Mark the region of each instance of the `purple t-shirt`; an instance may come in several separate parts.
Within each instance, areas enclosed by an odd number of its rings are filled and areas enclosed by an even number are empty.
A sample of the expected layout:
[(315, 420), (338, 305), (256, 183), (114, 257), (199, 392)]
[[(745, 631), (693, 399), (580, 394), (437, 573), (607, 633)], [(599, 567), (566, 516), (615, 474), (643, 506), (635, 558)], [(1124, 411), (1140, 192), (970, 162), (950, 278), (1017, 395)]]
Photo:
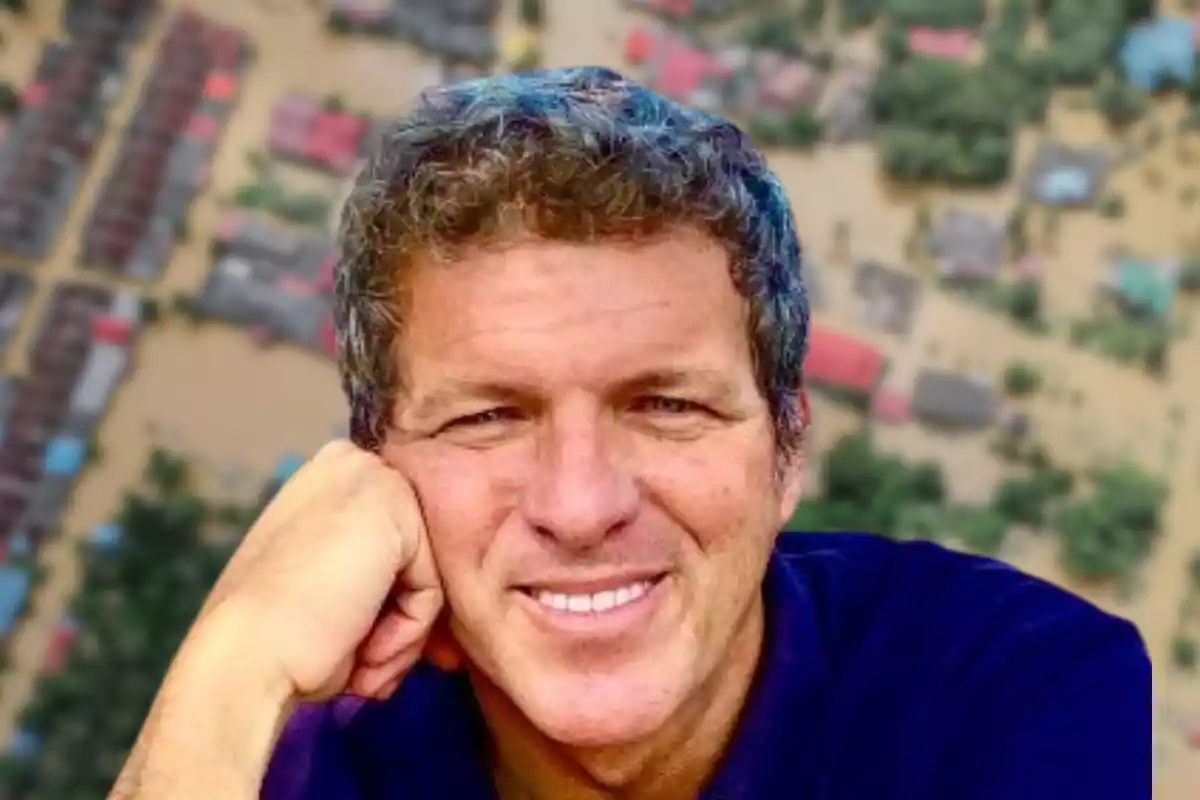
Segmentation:
[[(968, 556), (925, 543), (901, 543), (855, 534), (783, 534), (773, 555), (764, 586), (767, 628), (763, 661), (737, 733), (700, 799), (913, 800), (1137, 800), (1151, 797), (1151, 676), (1146, 651), (1134, 627), (1050, 585), (994, 561)], [(286, 728), (270, 766), (261, 797), (268, 800), (492, 800), (496, 798), (487, 761), (487, 732), (466, 681), (422, 665), (409, 675), (394, 698), (382, 703), (341, 700), (299, 710)]]

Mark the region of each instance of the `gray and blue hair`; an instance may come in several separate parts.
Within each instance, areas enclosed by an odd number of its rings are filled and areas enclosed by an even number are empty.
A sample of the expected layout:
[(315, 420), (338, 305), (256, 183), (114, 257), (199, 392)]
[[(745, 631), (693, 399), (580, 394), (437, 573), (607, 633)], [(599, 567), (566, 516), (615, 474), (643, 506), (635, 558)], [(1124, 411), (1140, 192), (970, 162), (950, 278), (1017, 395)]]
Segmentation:
[(394, 347), (402, 325), (404, 265), (416, 255), (451, 255), (457, 247), (486, 245), (516, 232), (569, 242), (650, 237), (680, 226), (693, 226), (712, 236), (729, 252), (732, 282), (748, 303), (750, 340), (757, 381), (772, 416), (777, 446), (782, 455), (797, 451), (806, 427), (798, 400), (809, 325), (808, 297), (801, 276), (801, 250), (788, 200), (780, 183), (742, 131), (726, 120), (675, 103), (606, 68), (570, 68), (484, 78), (426, 92), (411, 113), (398, 120), (380, 136), (346, 204), (341, 225), (341, 255), (335, 277), (334, 320), (340, 368), (351, 411), (350, 436), (356, 444), (375, 451), (383, 441), (404, 377)]

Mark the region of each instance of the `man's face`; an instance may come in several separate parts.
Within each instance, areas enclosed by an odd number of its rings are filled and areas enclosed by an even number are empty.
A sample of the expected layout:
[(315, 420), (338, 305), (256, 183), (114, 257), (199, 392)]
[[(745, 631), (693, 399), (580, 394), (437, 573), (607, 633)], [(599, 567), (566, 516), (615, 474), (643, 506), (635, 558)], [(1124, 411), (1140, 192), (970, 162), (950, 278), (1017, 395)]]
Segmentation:
[(451, 265), (417, 264), (408, 283), (404, 336), (399, 351), (409, 390), (399, 402), (385, 455), (408, 476), (419, 496), (452, 614), (452, 631), (465, 653), (542, 733), (566, 745), (617, 745), (645, 739), (690, 701), (703, 703), (702, 687), (738, 649), (754, 651), (761, 580), (774, 537), (796, 501), (797, 475), (778, 481), (770, 415), (755, 384), (743, 302), (731, 284), (726, 253), (699, 233), (683, 232), (638, 245), (529, 242), (467, 255)]

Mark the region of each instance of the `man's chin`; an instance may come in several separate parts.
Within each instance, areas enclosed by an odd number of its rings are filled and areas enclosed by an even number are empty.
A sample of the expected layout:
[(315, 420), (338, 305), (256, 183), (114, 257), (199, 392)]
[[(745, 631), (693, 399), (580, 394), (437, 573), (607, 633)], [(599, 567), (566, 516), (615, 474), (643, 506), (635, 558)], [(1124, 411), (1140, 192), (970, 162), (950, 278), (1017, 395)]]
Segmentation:
[(544, 736), (564, 746), (576, 748), (604, 748), (624, 746), (649, 739), (666, 724), (678, 708), (681, 693), (666, 685), (650, 685), (592, 677), (580, 679), (574, 689), (562, 684), (571, 683), (564, 680), (556, 690), (544, 684), (518, 700), (522, 712)]

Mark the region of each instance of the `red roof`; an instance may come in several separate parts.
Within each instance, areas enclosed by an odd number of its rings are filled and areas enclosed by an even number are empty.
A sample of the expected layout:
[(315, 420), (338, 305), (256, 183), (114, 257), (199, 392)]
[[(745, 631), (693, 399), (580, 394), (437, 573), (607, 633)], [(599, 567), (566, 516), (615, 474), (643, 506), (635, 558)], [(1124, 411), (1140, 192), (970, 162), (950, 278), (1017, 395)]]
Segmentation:
[(976, 40), (975, 33), (969, 29), (959, 28), (943, 30), (918, 26), (910, 29), (908, 33), (908, 46), (913, 52), (930, 57), (959, 61), (968, 59)]
[(678, 99), (690, 94), (700, 88), (705, 78), (709, 76), (712, 65), (712, 58), (706, 53), (683, 42), (672, 42), (666, 45), (657, 81), (658, 88), (662, 93)]
[(204, 87), (203, 95), (206, 100), (213, 100), (221, 102), (226, 102), (232, 99), (237, 89), (238, 83), (236, 76), (227, 72), (213, 72), (208, 75)]
[(65, 624), (60, 624), (55, 628), (44, 656), (41, 671), (42, 676), (52, 676), (58, 673), (64, 666), (68, 654), (76, 636), (76, 632), (72, 626)]
[(337, 261), (337, 255), (336, 251), (331, 251), (322, 261), (320, 265), (317, 277), (314, 284), (319, 292), (326, 292), (332, 290), (334, 282), (334, 273)]
[(881, 390), (875, 393), (872, 402), (872, 414), (875, 418), (892, 423), (899, 423), (907, 421), (910, 417), (911, 411), (910, 399), (904, 394), (894, 391)]
[(92, 333), (95, 340), (108, 344), (123, 345), (127, 343), (133, 331), (133, 326), (129, 321), (115, 316), (104, 315), (96, 318), (92, 324)]
[(804, 366), (804, 372), (807, 379), (819, 384), (866, 393), (874, 388), (881, 377), (885, 363), (884, 355), (871, 345), (834, 331), (814, 326), (810, 336), (809, 349)]
[(35, 82), (28, 85), (23, 92), (22, 101), (23, 106), (29, 108), (40, 108), (45, 102), (48, 92), (46, 85), (39, 82)]
[(638, 65), (643, 63), (649, 58), (655, 47), (656, 43), (654, 34), (645, 28), (638, 28), (629, 32), (625, 43), (624, 54), (625, 60), (632, 64)]

